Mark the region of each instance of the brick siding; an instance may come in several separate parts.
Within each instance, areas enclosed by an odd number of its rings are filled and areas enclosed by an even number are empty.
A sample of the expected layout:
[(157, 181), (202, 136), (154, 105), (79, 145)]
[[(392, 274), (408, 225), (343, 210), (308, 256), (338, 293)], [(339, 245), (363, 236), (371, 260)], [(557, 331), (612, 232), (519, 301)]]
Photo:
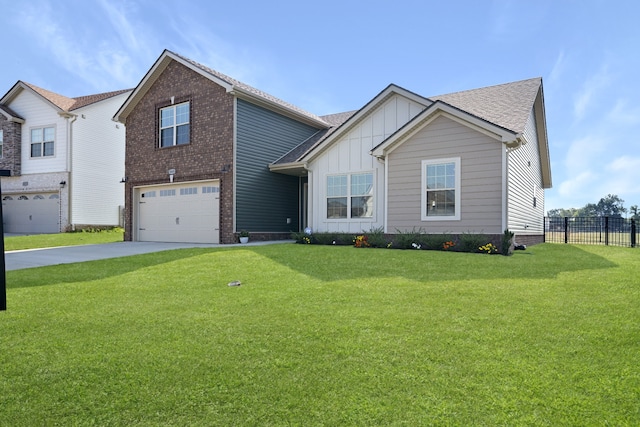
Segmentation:
[[(233, 96), (227, 93), (225, 89), (181, 64), (172, 61), (138, 103), (126, 121), (126, 150), (125, 173), (127, 178), (125, 197), (125, 240), (132, 240), (132, 207), (134, 186), (169, 183), (168, 169), (175, 169), (174, 183), (208, 179), (220, 179), (220, 243), (234, 243), (236, 239), (233, 230), (233, 171), (223, 172), (224, 167), (233, 165), (233, 125), (234, 113)], [(174, 97), (174, 104), (190, 100), (190, 144), (159, 149), (159, 109), (171, 105), (171, 97)]]
[(0, 128), (3, 132), (3, 141), (2, 158), (0, 158), (0, 169), (11, 170), (11, 176), (21, 176), (21, 151), (22, 125), (19, 123), (10, 121), (2, 114), (0, 114)]

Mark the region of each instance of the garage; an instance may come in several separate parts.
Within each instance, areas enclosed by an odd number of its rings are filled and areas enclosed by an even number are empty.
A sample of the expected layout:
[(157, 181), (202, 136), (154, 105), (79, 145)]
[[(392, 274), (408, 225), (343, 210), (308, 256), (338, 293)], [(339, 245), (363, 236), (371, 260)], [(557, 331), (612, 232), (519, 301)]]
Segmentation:
[(2, 201), (4, 231), (8, 233), (20, 233), (24, 234), (47, 233), (56, 233), (60, 232), (60, 199), (58, 193), (43, 193), (35, 194), (27, 193), (25, 194), (12, 194), (3, 196)]
[(220, 193), (219, 180), (206, 181), (138, 187), (136, 191), (137, 203), (137, 241), (208, 243), (219, 243), (219, 199)]

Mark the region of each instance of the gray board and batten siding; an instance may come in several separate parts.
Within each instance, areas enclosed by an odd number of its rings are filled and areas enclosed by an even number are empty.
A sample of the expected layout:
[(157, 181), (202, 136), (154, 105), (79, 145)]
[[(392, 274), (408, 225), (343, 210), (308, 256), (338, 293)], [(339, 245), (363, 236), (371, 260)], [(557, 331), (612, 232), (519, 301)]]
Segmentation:
[[(299, 194), (301, 182), (299, 177), (270, 172), (268, 165), (276, 160), (318, 131), (318, 129), (242, 100), (237, 99), (236, 167), (236, 229), (257, 232), (285, 233), (299, 230), (300, 200)], [(291, 222), (287, 223), (289, 217)]]

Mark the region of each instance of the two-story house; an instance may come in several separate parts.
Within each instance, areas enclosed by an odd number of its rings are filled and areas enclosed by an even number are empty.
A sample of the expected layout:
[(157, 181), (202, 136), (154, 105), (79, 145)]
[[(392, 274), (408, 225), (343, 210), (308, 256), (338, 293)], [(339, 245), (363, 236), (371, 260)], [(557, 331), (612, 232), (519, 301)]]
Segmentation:
[(73, 98), (69, 98), (19, 80), (0, 100), (0, 169), (7, 171), (10, 176), (1, 178), (4, 231), (12, 233), (54, 233), (84, 227), (116, 226), (120, 224), (124, 203), (124, 189), (121, 182), (124, 172), (125, 131), (123, 125), (112, 121), (113, 114), (126, 98), (130, 90), (125, 90)]
[(126, 125), (125, 240), (233, 243), (239, 230), (250, 230), (253, 239), (287, 238), (291, 232), (309, 227), (316, 231), (359, 232), (382, 228), (386, 233), (415, 229), (433, 233), (479, 233), (499, 235), (508, 227), (518, 235), (518, 242), (535, 243), (543, 240), (544, 189), (552, 186), (542, 85), (539, 78), (433, 97), (424, 97), (391, 84), (358, 111), (319, 117), (173, 52), (164, 51), (113, 118)]

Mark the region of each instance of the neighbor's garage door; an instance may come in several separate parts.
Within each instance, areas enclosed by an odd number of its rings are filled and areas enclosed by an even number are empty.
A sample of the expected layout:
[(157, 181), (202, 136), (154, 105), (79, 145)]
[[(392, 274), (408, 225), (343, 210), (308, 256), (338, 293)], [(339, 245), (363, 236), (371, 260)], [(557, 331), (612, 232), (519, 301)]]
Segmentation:
[(142, 241), (173, 242), (219, 243), (219, 181), (202, 181), (188, 183), (143, 187), (137, 189), (138, 222), (137, 227), (137, 240)]
[(58, 193), (41, 193), (39, 194), (13, 194), (3, 196), (2, 200), (4, 231), (8, 233), (58, 233), (60, 230), (59, 222), (60, 214), (59, 201), (60, 201)]

